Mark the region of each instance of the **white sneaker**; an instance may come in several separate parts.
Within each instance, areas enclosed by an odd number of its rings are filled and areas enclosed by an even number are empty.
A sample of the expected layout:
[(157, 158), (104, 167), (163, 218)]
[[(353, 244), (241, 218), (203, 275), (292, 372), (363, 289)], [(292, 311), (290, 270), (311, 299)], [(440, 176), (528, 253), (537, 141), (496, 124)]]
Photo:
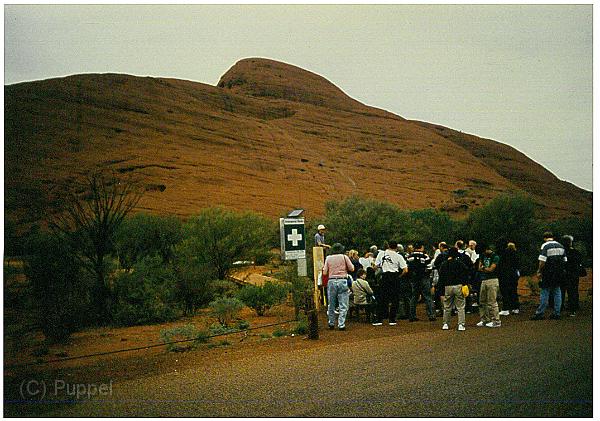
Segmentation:
[(492, 328), (496, 328), (501, 326), (501, 324), (500, 322), (496, 322), (492, 321), (484, 325), (487, 327)]
[(507, 310), (502, 310), (504, 311), (500, 311), (499, 314), (499, 315), (503, 316), (507, 316), (511, 313)]
[(377, 323), (372, 323), (373, 326), (381, 326), (384, 324), (380, 322), (375, 322)]
[(395, 322), (389, 322), (390, 327), (391, 326), (394, 326), (398, 324)]
[(449, 328), (448, 324), (443, 324), (442, 329), (443, 330), (449, 330)]
[(477, 323), (476, 326), (481, 327), (485, 326), (484, 325), (484, 323), (485, 322), (481, 321)]
[(458, 325), (458, 331), (464, 331), (466, 330), (464, 325)]
[(519, 309), (515, 309), (511, 311), (513, 315), (514, 314), (519, 314)]

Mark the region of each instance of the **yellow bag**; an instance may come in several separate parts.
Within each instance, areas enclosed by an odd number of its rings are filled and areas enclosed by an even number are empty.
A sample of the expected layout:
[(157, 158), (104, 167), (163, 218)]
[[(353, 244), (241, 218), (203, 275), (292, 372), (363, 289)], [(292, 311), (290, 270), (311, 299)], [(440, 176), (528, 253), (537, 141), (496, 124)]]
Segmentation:
[(468, 285), (463, 285), (461, 291), (462, 289), (462, 293), (464, 297), (468, 297), (470, 290), (469, 292), (469, 288)]

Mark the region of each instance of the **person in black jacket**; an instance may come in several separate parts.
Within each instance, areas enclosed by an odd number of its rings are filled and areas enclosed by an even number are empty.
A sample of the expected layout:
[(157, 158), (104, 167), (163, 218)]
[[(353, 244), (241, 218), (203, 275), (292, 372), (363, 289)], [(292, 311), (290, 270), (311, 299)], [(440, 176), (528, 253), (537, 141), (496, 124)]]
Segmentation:
[(498, 274), (502, 299), (502, 311), (498, 314), (505, 317), (511, 313), (515, 314), (519, 314), (518, 281), (520, 276), (518, 256), (515, 243), (511, 242), (507, 242), (504, 247), (500, 255), (500, 261), (498, 265)]
[(406, 259), (409, 270), (409, 276), (412, 292), (410, 299), (409, 310), (409, 321), (417, 321), (416, 312), (416, 307), (419, 297), (422, 296), (425, 302), (427, 315), (430, 321), (436, 320), (431, 291), (432, 285), (431, 279), (427, 271), (427, 267), (432, 259), (424, 252), (425, 248), (422, 242), (415, 242), (412, 253), (408, 254)]
[(465, 331), (465, 298), (462, 292), (462, 286), (465, 284), (469, 274), (467, 266), (461, 261), (457, 247), (452, 247), (449, 251), (447, 260), (442, 262), (439, 269), (439, 276), (438, 287), (444, 287), (444, 303), (443, 325), (442, 330), (448, 330), (451, 313), (453, 305), (456, 306), (458, 314), (458, 331)]
[(567, 262), (565, 264), (565, 277), (563, 285), (561, 285), (562, 301), (563, 309), (565, 306), (565, 297), (568, 296), (568, 302), (566, 306), (571, 316), (574, 317), (579, 309), (579, 295), (578, 291), (579, 285), (579, 278), (585, 271), (582, 265), (582, 257), (579, 251), (573, 248), (573, 237), (569, 235), (562, 236), (561, 242), (565, 249), (567, 258)]

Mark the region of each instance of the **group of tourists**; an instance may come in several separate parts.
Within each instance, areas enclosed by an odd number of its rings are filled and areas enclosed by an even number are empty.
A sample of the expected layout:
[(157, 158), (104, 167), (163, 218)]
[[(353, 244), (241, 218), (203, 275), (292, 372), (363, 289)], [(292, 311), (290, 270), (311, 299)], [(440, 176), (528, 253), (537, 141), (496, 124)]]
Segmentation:
[[(416, 307), (422, 299), (429, 322), (437, 321), (437, 315), (442, 314), (442, 330), (449, 330), (452, 314), (458, 315), (457, 330), (466, 330), (465, 314), (479, 310), (480, 319), (476, 326), (494, 328), (502, 326), (500, 317), (519, 313), (518, 283), (520, 274), (516, 243), (505, 240), (496, 246), (479, 244), (471, 239), (466, 246), (463, 240), (457, 240), (452, 247), (445, 242), (437, 243), (428, 254), (422, 241), (404, 247), (392, 239), (381, 249), (373, 245), (361, 258), (356, 250), (346, 252), (342, 244), (336, 243), (330, 246), (325, 241), (325, 226), (319, 224), (314, 246), (324, 247), (327, 254), (320, 278), (323, 293), (327, 296), (328, 329), (335, 329), (336, 321), (339, 330), (345, 330), (348, 312), (364, 313), (373, 326), (382, 326), (385, 319), (392, 326), (396, 325), (399, 319), (406, 319), (410, 322), (418, 321)], [(566, 295), (569, 299), (566, 307), (572, 317), (579, 309), (578, 283), (583, 271), (581, 255), (573, 246), (573, 236), (564, 236), (560, 242), (555, 241), (551, 232), (546, 232), (538, 259), (538, 276), (541, 280), (540, 304), (531, 320), (542, 320), (546, 309), (553, 299), (552, 319), (559, 319)], [(502, 303), (502, 311), (497, 301), (500, 296)]]

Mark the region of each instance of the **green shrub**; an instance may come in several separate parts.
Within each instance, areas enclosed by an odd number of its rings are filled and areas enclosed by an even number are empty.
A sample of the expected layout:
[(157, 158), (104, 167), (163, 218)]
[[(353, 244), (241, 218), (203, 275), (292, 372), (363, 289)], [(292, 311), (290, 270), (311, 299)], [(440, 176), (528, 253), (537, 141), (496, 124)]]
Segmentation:
[(114, 295), (115, 301), (111, 311), (114, 324), (126, 326), (162, 322), (177, 319), (181, 314), (181, 309), (176, 300), (176, 278), (172, 268), (163, 265), (161, 257), (148, 257), (135, 264), (132, 271), (118, 273), (114, 281)]
[(76, 331), (97, 321), (90, 309), (92, 301), (91, 293), (94, 277), (88, 272), (84, 271), (79, 262), (68, 247), (56, 236), (42, 232), (38, 232), (31, 235), (26, 246), (25, 272), (32, 288), (33, 308), (34, 315), (47, 339), (52, 342), (66, 340), (72, 332)]
[(531, 198), (520, 195), (503, 195), (495, 198), (482, 207), (474, 210), (469, 214), (465, 222), (465, 229), (469, 238), (474, 238), (481, 244), (487, 244), (494, 245), (496, 253), (501, 252), (502, 242), (508, 240), (516, 243), (522, 274), (530, 274), (536, 271), (537, 265), (537, 258), (542, 240), (543, 229), (536, 215), (536, 204)]
[(170, 263), (174, 257), (174, 247), (182, 240), (183, 234), (181, 221), (177, 218), (173, 216), (163, 216), (140, 213), (130, 217), (126, 218), (119, 228), (116, 235), (115, 248), (121, 264), (123, 268), (129, 269), (137, 262), (146, 257), (155, 256), (160, 256), (164, 263)]
[[(173, 352), (179, 352), (195, 348), (200, 344), (208, 342), (209, 333), (198, 329), (192, 324), (188, 324), (168, 329), (162, 329), (160, 332), (160, 338), (162, 342), (167, 344), (167, 350)], [(189, 342), (171, 343), (169, 342), (183, 341), (185, 340)]]
[(286, 330), (281, 328), (278, 328), (274, 330), (272, 334), (273, 337), (280, 337), (288, 335), (290, 333)]
[(212, 272), (213, 278), (224, 279), (232, 267), (233, 262), (240, 260), (255, 260), (277, 243), (277, 231), (274, 222), (260, 215), (251, 212), (237, 213), (220, 208), (210, 208), (202, 210), (199, 215), (189, 219), (184, 226), (184, 247), (195, 256), (195, 264), (204, 267)]
[(255, 310), (259, 316), (263, 316), (267, 310), (273, 306), (282, 302), (287, 297), (289, 290), (288, 286), (271, 282), (267, 282), (261, 286), (253, 285), (248, 285), (243, 287), (238, 294), (239, 299), (249, 307)]
[(308, 334), (309, 330), (308, 321), (305, 316), (297, 322), (296, 326), (293, 330), (294, 333), (299, 335), (303, 335)]
[(212, 313), (218, 320), (221, 325), (226, 326), (233, 320), (242, 309), (244, 305), (239, 299), (235, 298), (221, 297), (211, 302), (209, 305), (212, 311)]
[(236, 328), (239, 330), (245, 330), (251, 327), (249, 322), (245, 320), (242, 320), (237, 323)]

